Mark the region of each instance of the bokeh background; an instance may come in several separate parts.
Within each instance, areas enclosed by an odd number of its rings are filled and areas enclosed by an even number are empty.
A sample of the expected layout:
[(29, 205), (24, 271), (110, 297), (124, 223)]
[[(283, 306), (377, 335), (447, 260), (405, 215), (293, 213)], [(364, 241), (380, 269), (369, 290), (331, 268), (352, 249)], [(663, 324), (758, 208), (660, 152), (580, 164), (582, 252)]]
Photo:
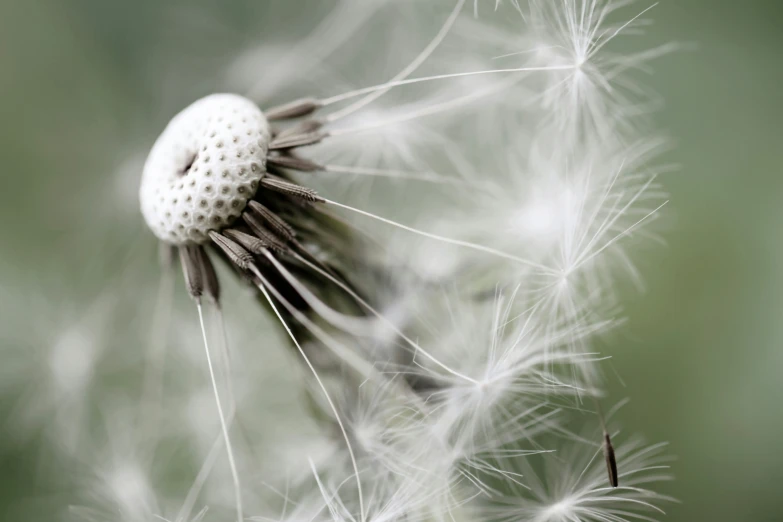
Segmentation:
[[(621, 380), (610, 374), (613, 394), (632, 398), (618, 417), (622, 424), (655, 440), (670, 440), (677, 480), (662, 489), (683, 501), (669, 508), (667, 521), (783, 521), (783, 411), (779, 399), (783, 393), (783, 168), (783, 4), (773, 0), (735, 2), (707, 0), (664, 1), (650, 13), (656, 24), (635, 45), (682, 42), (681, 50), (654, 62), (655, 74), (644, 81), (666, 101), (655, 117), (656, 125), (671, 136), (675, 145), (663, 159), (681, 167), (661, 180), (671, 195), (663, 244), (633, 256), (647, 286), (643, 292), (629, 285), (621, 289), (628, 321), (608, 349)], [(81, 306), (130, 256), (126, 248), (143, 230), (134, 224), (137, 174), (145, 149), (172, 114), (189, 101), (222, 86), (210, 69), (263, 41), (256, 18), (274, 15), (281, 25), (320, 14), (316, 2), (292, 0), (175, 1), (5, 0), (0, 3), (0, 213), (0, 292), (5, 293), (0, 376), (8, 382), (13, 378), (15, 350), (33, 349), (35, 331), (25, 344), (13, 330), (10, 295), (36, 294), (40, 307), (20, 305), (15, 311), (45, 329), (50, 325), (46, 310)], [(12, 504), (35, 502), (41, 520), (52, 520), (61, 497), (76, 478), (54, 464), (37, 436), (20, 440), (12, 423), (21, 400), (10, 385), (0, 385), (0, 520), (16, 520)], [(432, 31), (424, 8), (415, 30)], [(118, 195), (108, 209), (100, 196), (108, 191)], [(95, 205), (96, 213), (85, 212), (84, 205)]]

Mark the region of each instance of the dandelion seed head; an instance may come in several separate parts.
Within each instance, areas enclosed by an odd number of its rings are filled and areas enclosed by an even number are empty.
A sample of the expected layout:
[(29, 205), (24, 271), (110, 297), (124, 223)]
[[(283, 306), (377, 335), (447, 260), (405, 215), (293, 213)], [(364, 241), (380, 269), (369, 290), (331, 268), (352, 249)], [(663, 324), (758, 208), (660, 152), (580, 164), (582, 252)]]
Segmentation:
[(554, 65), (571, 65), (573, 69), (565, 71), (553, 71), (546, 76), (543, 103), (557, 127), (573, 136), (582, 131), (592, 131), (606, 137), (614, 134), (617, 128), (626, 128), (650, 97), (635, 80), (627, 75), (628, 70), (640, 69), (646, 62), (672, 49), (670, 45), (637, 54), (618, 55), (608, 49), (613, 40), (621, 36), (639, 34), (639, 28), (645, 25), (644, 15), (653, 6), (643, 5), (635, 11), (622, 8), (634, 3), (633, 1), (603, 0), (588, 0), (557, 2), (534, 0), (530, 4), (530, 25), (540, 42), (541, 52), (536, 58), (539, 62)]
[(208, 242), (210, 231), (219, 230), (231, 224), (239, 217), (247, 202), (255, 194), (259, 181), (265, 172), (270, 136), (270, 129), (266, 118), (259, 108), (248, 99), (232, 94), (214, 94), (198, 100), (174, 117), (155, 143), (145, 164), (140, 190), (141, 209), (147, 224), (160, 240), (176, 245)]

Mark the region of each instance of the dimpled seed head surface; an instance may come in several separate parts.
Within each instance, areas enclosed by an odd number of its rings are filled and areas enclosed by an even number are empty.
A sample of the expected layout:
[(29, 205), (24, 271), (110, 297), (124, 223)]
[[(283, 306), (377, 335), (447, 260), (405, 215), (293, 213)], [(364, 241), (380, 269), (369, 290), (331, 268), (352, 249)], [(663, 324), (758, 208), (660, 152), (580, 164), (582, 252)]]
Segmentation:
[(256, 191), (259, 181), (265, 172), (270, 133), (268, 122), (259, 108), (247, 98), (231, 94), (214, 94), (198, 100), (174, 117), (154, 144), (144, 168), (140, 190), (140, 201), (142, 213), (148, 225), (158, 238), (173, 245), (201, 243), (209, 240), (208, 231), (223, 229), (237, 219)]

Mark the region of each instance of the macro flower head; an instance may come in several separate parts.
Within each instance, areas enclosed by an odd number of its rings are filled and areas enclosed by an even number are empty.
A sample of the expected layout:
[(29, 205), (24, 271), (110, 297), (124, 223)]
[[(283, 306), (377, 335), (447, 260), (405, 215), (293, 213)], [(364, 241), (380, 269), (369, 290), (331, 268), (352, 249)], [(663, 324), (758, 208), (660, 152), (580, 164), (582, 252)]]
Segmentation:
[[(599, 406), (606, 392), (597, 337), (621, 325), (614, 285), (624, 277), (638, 278), (626, 240), (645, 234), (666, 200), (656, 178), (665, 168), (654, 164), (663, 141), (636, 123), (644, 101), (632, 72), (670, 48), (625, 55), (608, 53), (618, 38), (638, 28), (651, 10), (609, 0), (438, 0), (425, 4), (402, 0), (338, 0), (301, 10), (301, 28), (238, 46), (231, 60), (221, 56), (213, 91), (187, 97), (150, 143), (138, 186), (139, 224), (146, 224), (135, 259), (155, 265), (158, 279), (145, 283), (147, 304), (130, 313), (120, 297), (145, 293), (126, 280), (61, 331), (45, 353), (50, 384), (25, 412), (37, 420), (51, 416), (71, 448), (85, 475), (84, 494), (70, 511), (85, 520), (172, 521), (243, 520), (380, 522), (462, 520), (597, 521), (647, 520), (663, 497), (643, 488), (659, 477), (659, 449), (631, 442), (614, 446)], [(569, 430), (572, 420), (587, 416), (603, 433), (576, 436)], [(131, 355), (107, 348), (120, 336), (135, 340)], [(289, 10), (272, 5), (258, 8), (273, 17)], [(140, 163), (134, 159), (116, 170), (122, 174)], [(295, 24), (281, 15), (276, 25)]]

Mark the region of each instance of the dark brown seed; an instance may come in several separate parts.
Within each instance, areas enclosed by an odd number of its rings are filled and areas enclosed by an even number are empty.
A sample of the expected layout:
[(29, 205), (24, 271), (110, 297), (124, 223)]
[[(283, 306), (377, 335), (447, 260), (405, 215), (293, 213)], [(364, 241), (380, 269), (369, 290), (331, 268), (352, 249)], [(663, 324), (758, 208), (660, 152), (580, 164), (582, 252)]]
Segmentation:
[(227, 229), (222, 232), (225, 236), (235, 241), (250, 252), (256, 255), (262, 255), (270, 245), (262, 239), (240, 231), (232, 229)]
[(261, 219), (267, 225), (281, 238), (285, 240), (290, 241), (294, 239), (295, 233), (292, 227), (266, 207), (259, 203), (251, 199), (248, 204), (248, 210), (257, 217)]
[(202, 273), (199, 262), (197, 247), (193, 246), (183, 246), (179, 248), (179, 254), (186, 285), (188, 292), (193, 299), (199, 301), (203, 293), (204, 286)]
[(269, 146), (269, 150), (278, 150), (295, 148), (317, 144), (325, 138), (327, 134), (323, 132), (309, 132), (311, 133), (296, 134), (289, 136), (277, 137), (273, 139)]
[(307, 120), (278, 132), (275, 136), (276, 139), (286, 138), (297, 135), (310, 134), (320, 130), (323, 126), (323, 122), (318, 120)]
[(277, 120), (297, 118), (310, 115), (317, 110), (322, 107), (321, 101), (311, 98), (304, 98), (272, 108), (264, 112), (269, 121)]
[(616, 459), (614, 449), (612, 445), (610, 435), (605, 431), (603, 437), (604, 435), (603, 451), (606, 463), (609, 480), (610, 485), (614, 488), (618, 487), (619, 483), (618, 473)]
[(203, 278), (204, 290), (215, 304), (219, 304), (220, 298), (220, 287), (216, 272), (212, 263), (206, 251), (202, 246), (197, 248), (199, 265)]
[(311, 202), (321, 202), (326, 201), (313, 190), (290, 182), (274, 176), (269, 175), (261, 179), (260, 183), (266, 188), (277, 192), (302, 199)]
[(253, 258), (250, 253), (234, 241), (214, 231), (210, 231), (209, 234), (214, 243), (223, 251), (236, 266), (243, 270), (246, 270), (253, 265)]
[(304, 172), (313, 172), (321, 170), (324, 170), (323, 166), (311, 161), (293, 156), (269, 156), (267, 159), (268, 163), (279, 167), (297, 170)]
[(241, 216), (255, 236), (263, 242), (265, 247), (273, 249), (279, 252), (285, 252), (287, 249), (286, 245), (270, 230), (264, 226), (264, 223), (257, 218), (252, 213), (246, 212)]

